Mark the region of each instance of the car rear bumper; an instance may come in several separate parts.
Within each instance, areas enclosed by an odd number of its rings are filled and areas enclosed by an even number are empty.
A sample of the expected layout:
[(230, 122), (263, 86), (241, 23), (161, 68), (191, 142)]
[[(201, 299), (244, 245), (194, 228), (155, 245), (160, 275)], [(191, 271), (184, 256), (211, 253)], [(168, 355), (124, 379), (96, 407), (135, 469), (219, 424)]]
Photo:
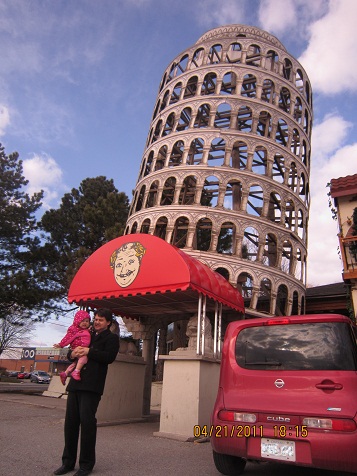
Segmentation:
[[(276, 429), (253, 425), (233, 425), (225, 422), (210, 426), (211, 444), (215, 452), (256, 460), (272, 461), (337, 471), (357, 473), (357, 431), (349, 433), (336, 432), (325, 430), (309, 430), (307, 437), (295, 436), (296, 428), (284, 428), (287, 435), (283, 438), (279, 437)], [(277, 440), (287, 443), (294, 442), (295, 451), (293, 460), (288, 460), (273, 456), (262, 456), (261, 442), (263, 437), (267, 441)]]

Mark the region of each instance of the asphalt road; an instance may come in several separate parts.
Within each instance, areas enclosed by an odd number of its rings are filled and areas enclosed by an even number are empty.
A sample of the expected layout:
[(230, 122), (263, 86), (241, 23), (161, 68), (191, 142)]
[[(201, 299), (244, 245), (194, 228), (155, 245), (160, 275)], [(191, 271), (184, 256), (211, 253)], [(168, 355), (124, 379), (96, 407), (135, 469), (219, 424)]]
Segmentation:
[[(153, 433), (159, 430), (158, 418), (153, 417), (146, 422), (98, 427), (97, 452), (97, 462), (92, 475), (112, 476), (220, 476), (214, 466), (209, 442), (201, 443), (183, 442), (153, 436)], [(61, 455), (63, 447), (63, 426), (66, 400), (35, 395), (11, 393), (2, 393), (0, 384), (0, 476), (40, 476), (51, 475), (54, 469), (61, 465)], [(306, 469), (278, 464), (266, 463), (260, 464), (248, 462), (244, 474), (248, 476), (338, 476), (348, 474)]]

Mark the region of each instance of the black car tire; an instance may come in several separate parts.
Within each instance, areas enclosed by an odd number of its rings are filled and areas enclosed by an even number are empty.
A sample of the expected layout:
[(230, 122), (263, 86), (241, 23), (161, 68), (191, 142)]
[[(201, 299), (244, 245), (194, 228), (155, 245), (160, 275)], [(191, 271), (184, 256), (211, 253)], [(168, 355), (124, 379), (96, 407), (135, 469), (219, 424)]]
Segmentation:
[(242, 474), (244, 470), (246, 465), (246, 461), (244, 458), (223, 454), (218, 453), (213, 450), (213, 459), (217, 470), (222, 474), (228, 476), (233, 476)]

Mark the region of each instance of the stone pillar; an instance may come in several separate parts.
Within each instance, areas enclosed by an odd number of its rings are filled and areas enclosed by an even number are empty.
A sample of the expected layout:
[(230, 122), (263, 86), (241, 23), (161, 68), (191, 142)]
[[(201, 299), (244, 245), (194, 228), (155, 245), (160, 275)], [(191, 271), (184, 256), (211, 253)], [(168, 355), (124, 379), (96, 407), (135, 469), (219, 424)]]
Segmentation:
[(145, 381), (143, 395), (143, 415), (150, 415), (151, 386), (152, 386), (153, 361), (155, 347), (154, 342), (154, 337), (152, 334), (150, 338), (143, 339), (143, 344), (142, 355), (146, 364), (145, 373)]
[(158, 356), (165, 360), (160, 419), (160, 430), (153, 435), (185, 441), (193, 439), (194, 425), (209, 425), (211, 412), (213, 408), (217, 393), (219, 380), (220, 362), (212, 358), (195, 355), (195, 351), (183, 350), (170, 352), (170, 356)]

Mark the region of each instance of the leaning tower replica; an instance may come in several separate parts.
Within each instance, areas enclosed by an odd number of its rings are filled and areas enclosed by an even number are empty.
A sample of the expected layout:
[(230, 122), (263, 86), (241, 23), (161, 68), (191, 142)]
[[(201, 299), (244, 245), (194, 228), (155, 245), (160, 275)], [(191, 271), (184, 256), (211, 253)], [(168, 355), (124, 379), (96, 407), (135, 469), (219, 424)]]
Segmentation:
[(247, 316), (302, 314), (305, 309), (305, 299), (309, 197), (310, 147), (312, 121), (312, 93), (306, 72), (276, 37), (255, 27), (240, 25), (229, 25), (209, 30), (197, 42), (175, 58), (164, 72), (156, 101), (125, 233), (151, 233), (182, 249), (221, 274), (242, 292), (245, 302)]

